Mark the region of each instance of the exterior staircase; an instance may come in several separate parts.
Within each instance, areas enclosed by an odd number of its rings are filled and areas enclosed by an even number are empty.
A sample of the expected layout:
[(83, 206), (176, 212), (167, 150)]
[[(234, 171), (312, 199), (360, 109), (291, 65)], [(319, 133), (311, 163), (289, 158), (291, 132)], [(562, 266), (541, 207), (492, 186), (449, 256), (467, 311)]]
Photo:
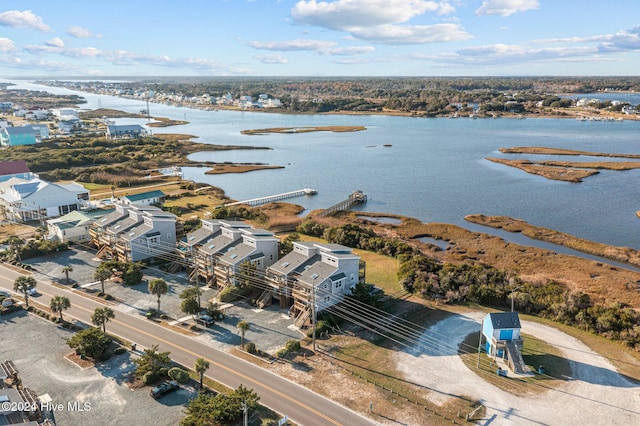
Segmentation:
[(110, 247), (107, 245), (103, 245), (98, 251), (96, 254), (96, 258), (101, 259), (107, 255), (110, 254)]
[(273, 292), (272, 290), (268, 289), (266, 291), (265, 289), (256, 302), (256, 304), (260, 309), (264, 309), (265, 306), (269, 306), (272, 304)]
[(301, 328), (309, 319), (311, 315), (311, 308), (312, 307), (309, 306), (299, 313), (295, 321), (294, 320), (294, 325), (299, 328)]
[(506, 341), (506, 348), (508, 356), (508, 362), (510, 367), (514, 373), (519, 374), (525, 374), (528, 370), (525, 365), (524, 361), (520, 352), (513, 341)]

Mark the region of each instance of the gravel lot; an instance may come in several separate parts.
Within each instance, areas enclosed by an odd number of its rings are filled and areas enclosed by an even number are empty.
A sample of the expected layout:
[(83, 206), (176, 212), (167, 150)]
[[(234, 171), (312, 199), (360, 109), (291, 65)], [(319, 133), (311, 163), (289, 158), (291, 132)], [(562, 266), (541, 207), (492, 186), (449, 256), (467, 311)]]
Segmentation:
[[(196, 394), (194, 389), (185, 385), (179, 390), (158, 400), (151, 399), (148, 387), (132, 390), (124, 385), (124, 381), (134, 368), (129, 353), (116, 356), (96, 367), (84, 370), (63, 357), (71, 352), (65, 342), (73, 333), (33, 315), (20, 311), (0, 318), (0, 334), (2, 342), (0, 349), (0, 359), (14, 361), (25, 386), (35, 391), (37, 395), (49, 394), (53, 404), (63, 403), (64, 409), (53, 414), (57, 425), (131, 425), (135, 424), (154, 425), (177, 425), (184, 415), (182, 411), (185, 403)], [(82, 411), (69, 410), (67, 403), (89, 403), (88, 410)]]
[[(240, 336), (236, 326), (239, 321), (246, 321), (251, 325), (245, 334), (245, 342), (253, 342), (258, 349), (273, 354), (289, 340), (302, 338), (302, 334), (293, 327), (294, 318), (289, 318), (287, 309), (280, 309), (276, 304), (263, 310), (257, 309), (244, 302), (239, 302), (232, 305), (224, 305), (225, 319), (217, 322), (211, 327), (202, 331), (196, 338), (220, 350), (228, 351), (231, 347), (240, 345)], [(148, 281), (154, 278), (162, 278), (169, 284), (169, 292), (161, 298), (161, 311), (171, 318), (176, 320), (189, 317), (180, 311), (181, 300), (178, 296), (187, 285), (186, 273), (168, 274), (153, 268), (145, 268), (142, 283), (134, 286), (125, 286), (109, 281), (105, 282), (105, 292), (123, 302), (113, 307), (117, 316), (117, 311), (143, 315), (150, 308), (157, 308), (157, 298), (148, 292)], [(61, 270), (67, 265), (71, 265), (73, 270), (69, 275), (70, 281), (82, 286), (93, 283), (89, 288), (100, 291), (100, 283), (95, 283), (93, 276), (96, 267), (100, 264), (100, 260), (95, 258), (93, 252), (73, 248), (69, 250), (25, 261), (37, 270), (36, 279), (46, 281), (65, 282), (65, 275)], [(201, 299), (203, 307), (207, 306), (207, 301), (215, 296), (217, 290), (202, 287), (203, 293)], [(192, 324), (191, 318), (184, 321)]]
[[(608, 361), (576, 339), (550, 327), (526, 321), (522, 321), (522, 331), (541, 339), (558, 348), (570, 362), (573, 374), (562, 387), (543, 394), (530, 397), (514, 396), (489, 384), (467, 368), (457, 354), (457, 347), (467, 334), (479, 331), (482, 313), (467, 316), (457, 315), (442, 321), (431, 327), (423, 337), (426, 346), (433, 346), (432, 340), (434, 335), (442, 344), (428, 354), (419, 349), (412, 353), (403, 352), (397, 354), (397, 368), (413, 381), (439, 391), (428, 396), (436, 403), (443, 403), (451, 395), (466, 395), (482, 401), (488, 410), (483, 424), (500, 425), (565, 425), (578, 424), (601, 425), (625, 425), (638, 424), (640, 420), (640, 386), (620, 375)], [(442, 336), (447, 336), (446, 343)]]

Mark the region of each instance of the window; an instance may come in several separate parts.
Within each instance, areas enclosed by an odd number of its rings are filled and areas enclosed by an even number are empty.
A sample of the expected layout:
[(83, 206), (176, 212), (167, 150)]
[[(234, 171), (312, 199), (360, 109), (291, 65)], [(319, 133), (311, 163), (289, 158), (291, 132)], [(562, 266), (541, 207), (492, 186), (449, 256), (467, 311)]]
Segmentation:
[(326, 304), (328, 304), (330, 301), (330, 296), (326, 296), (323, 298), (323, 302)]

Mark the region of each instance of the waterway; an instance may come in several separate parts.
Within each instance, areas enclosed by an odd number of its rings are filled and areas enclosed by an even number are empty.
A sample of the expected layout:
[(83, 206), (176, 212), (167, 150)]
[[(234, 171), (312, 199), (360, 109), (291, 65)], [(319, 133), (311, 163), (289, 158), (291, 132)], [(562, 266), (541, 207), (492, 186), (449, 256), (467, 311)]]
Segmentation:
[[(226, 145), (267, 146), (272, 150), (247, 150), (196, 153), (190, 157), (195, 161), (236, 162), (257, 162), (286, 166), (282, 169), (258, 171), (243, 174), (205, 175), (206, 168), (183, 167), (186, 178), (220, 187), (232, 198), (238, 200), (254, 198), (308, 187), (318, 190), (318, 195), (290, 199), (310, 210), (327, 207), (343, 199), (357, 188), (368, 195), (368, 203), (359, 208), (364, 211), (392, 213), (414, 217), (427, 222), (451, 223), (488, 233), (498, 232), (463, 221), (466, 214), (505, 215), (525, 220), (534, 225), (558, 230), (578, 237), (613, 245), (640, 249), (640, 220), (635, 214), (640, 208), (640, 170), (620, 172), (604, 171), (577, 184), (553, 181), (488, 161), (485, 157), (530, 158), (534, 156), (501, 154), (498, 148), (517, 146), (540, 146), (599, 152), (640, 154), (640, 122), (581, 122), (571, 119), (463, 119), (336, 115), (293, 115), (231, 111), (209, 111), (150, 103), (150, 115), (190, 121), (187, 125), (151, 129), (156, 133), (187, 133), (199, 136), (198, 142)], [(364, 125), (368, 130), (351, 133), (329, 133), (325, 132), (250, 136), (240, 134), (240, 130), (273, 127), (325, 126), (326, 125)], [(147, 106), (145, 102), (108, 96), (69, 91), (61, 88), (46, 88), (49, 92), (63, 94), (81, 94), (89, 101), (82, 108), (112, 108), (136, 113)], [(587, 161), (589, 157), (545, 156), (535, 158)], [(19, 88), (43, 90), (43, 86), (19, 81)]]

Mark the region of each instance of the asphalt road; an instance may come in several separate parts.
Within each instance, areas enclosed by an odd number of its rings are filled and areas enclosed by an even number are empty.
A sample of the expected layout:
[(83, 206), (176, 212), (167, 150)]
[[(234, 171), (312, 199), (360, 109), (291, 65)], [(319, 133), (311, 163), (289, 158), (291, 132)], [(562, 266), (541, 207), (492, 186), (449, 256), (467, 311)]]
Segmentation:
[[(140, 347), (147, 348), (157, 344), (161, 351), (170, 351), (173, 361), (189, 367), (193, 366), (196, 359), (201, 357), (209, 361), (210, 367), (205, 376), (236, 389), (241, 384), (256, 391), (262, 404), (283, 415), (300, 425), (343, 425), (347, 426), (372, 425), (376, 423), (316, 393), (250, 363), (208, 346), (182, 334), (172, 331), (142, 317), (130, 315), (114, 309), (116, 317), (107, 324), (107, 331), (135, 343)], [(54, 295), (65, 295), (71, 300), (71, 308), (63, 313), (91, 325), (90, 316), (95, 308), (106, 304), (85, 297), (69, 289), (58, 288), (44, 282), (38, 282), (37, 290), (41, 295), (29, 300), (47, 306)], [(0, 265), (0, 288), (13, 291), (13, 282), (21, 274)]]

